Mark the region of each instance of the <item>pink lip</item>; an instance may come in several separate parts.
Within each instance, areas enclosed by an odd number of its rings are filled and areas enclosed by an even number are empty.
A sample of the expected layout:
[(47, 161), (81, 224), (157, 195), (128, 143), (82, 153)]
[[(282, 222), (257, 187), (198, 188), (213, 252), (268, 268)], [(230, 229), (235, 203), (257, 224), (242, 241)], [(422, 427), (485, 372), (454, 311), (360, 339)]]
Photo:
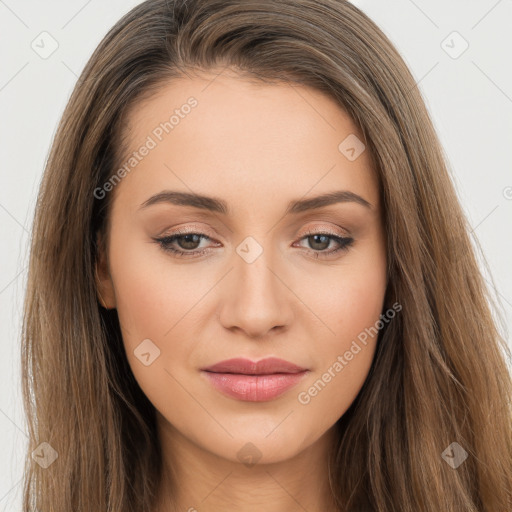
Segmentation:
[(241, 400), (259, 402), (274, 399), (298, 383), (310, 370), (306, 369), (284, 360), (272, 357), (255, 362), (242, 358), (238, 358), (222, 361), (212, 366), (202, 369), (204, 374), (215, 388), (228, 396)]
[(306, 369), (285, 360), (273, 357), (268, 357), (257, 362), (253, 362), (248, 359), (242, 358), (237, 358), (225, 360), (203, 369), (205, 371), (220, 373), (233, 373), (251, 375), (260, 375), (280, 373), (296, 373), (304, 371)]

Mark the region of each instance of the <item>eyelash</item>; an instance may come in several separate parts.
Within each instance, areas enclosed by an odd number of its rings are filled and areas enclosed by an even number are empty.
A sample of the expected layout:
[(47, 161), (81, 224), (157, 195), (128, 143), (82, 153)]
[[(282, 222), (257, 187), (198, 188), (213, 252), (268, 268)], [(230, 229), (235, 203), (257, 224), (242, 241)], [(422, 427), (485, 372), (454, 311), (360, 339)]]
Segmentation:
[[(190, 231), (178, 231), (171, 235), (154, 239), (161, 247), (165, 252), (172, 253), (175, 257), (182, 258), (194, 258), (199, 257), (211, 250), (207, 248), (201, 250), (189, 251), (185, 251), (172, 248), (171, 244), (177, 239), (187, 235), (197, 235), (206, 240), (211, 240), (211, 238), (201, 233)], [(340, 252), (346, 252), (353, 243), (354, 239), (350, 237), (341, 237), (332, 233), (326, 232), (321, 232), (309, 231), (302, 236), (300, 240), (313, 236), (326, 236), (338, 243), (340, 247), (334, 250), (328, 251), (319, 251), (309, 250), (314, 253), (314, 258), (324, 258)]]

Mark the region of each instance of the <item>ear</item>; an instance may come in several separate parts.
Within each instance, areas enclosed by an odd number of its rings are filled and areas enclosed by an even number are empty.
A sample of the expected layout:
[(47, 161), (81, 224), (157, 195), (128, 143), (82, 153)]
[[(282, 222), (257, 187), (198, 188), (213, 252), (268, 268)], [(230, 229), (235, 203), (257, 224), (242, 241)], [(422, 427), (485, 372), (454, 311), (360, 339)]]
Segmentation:
[(113, 282), (109, 270), (107, 247), (103, 235), (98, 231), (96, 240), (97, 252), (97, 259), (95, 271), (95, 282), (99, 301), (105, 309), (112, 309), (116, 307), (116, 302)]

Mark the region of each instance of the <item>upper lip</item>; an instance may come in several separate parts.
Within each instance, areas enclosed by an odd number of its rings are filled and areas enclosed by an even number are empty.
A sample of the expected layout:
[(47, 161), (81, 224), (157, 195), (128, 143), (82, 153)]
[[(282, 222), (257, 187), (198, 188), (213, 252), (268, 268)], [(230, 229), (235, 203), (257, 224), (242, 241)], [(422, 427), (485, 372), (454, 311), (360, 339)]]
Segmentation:
[(260, 375), (280, 373), (297, 373), (305, 371), (306, 369), (285, 360), (273, 357), (269, 357), (256, 362), (243, 358), (235, 358), (222, 361), (202, 369), (201, 370), (218, 373), (231, 373), (253, 375)]

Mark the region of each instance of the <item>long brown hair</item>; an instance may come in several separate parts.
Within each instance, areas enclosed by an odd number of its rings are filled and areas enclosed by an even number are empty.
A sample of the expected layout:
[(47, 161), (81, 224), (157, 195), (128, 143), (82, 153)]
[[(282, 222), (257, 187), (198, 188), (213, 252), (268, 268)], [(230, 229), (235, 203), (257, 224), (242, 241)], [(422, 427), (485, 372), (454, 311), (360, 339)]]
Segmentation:
[[(359, 126), (379, 176), (388, 244), (388, 282), (384, 310), (397, 301), (404, 309), (380, 333), (374, 361), (362, 390), (337, 425), (338, 437), (329, 462), (331, 489), (341, 511), (380, 511), (506, 512), (512, 509), (512, 381), (505, 361), (509, 350), (492, 315), (493, 302), (478, 265), (467, 222), (458, 201), (436, 133), (414, 79), (400, 55), (380, 29), (360, 10), (343, 0), (147, 0), (125, 15), (106, 35), (82, 71), (59, 125), (43, 176), (36, 209), (22, 331), (22, 365), (23, 393), (30, 437), (25, 470), (23, 511), (151, 512), (163, 463), (156, 434), (155, 409), (137, 384), (125, 357), (117, 311), (101, 309), (97, 296), (94, 274), (98, 251), (97, 238), (108, 224), (112, 193), (101, 199), (93, 192), (112, 177), (120, 163), (124, 140), (122, 127), (129, 109), (187, 70), (236, 69), (240, 75), (269, 83), (280, 81), (308, 85), (334, 98)], [(58, 459), (44, 469), (31, 454), (40, 445)], [(456, 469), (441, 455), (464, 449), (468, 457)]]

